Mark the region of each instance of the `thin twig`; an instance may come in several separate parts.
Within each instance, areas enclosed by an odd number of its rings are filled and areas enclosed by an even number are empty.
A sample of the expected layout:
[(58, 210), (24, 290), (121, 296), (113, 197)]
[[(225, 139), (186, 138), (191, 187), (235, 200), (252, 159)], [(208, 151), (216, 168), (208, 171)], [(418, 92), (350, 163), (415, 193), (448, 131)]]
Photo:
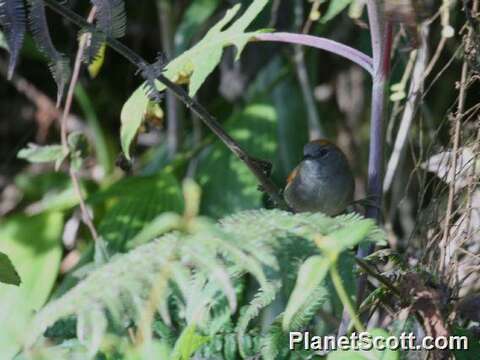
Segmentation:
[(383, 185), (383, 191), (386, 192), (390, 187), (393, 181), (396, 171), (401, 159), (408, 136), (412, 122), (417, 112), (417, 104), (422, 92), (424, 77), (423, 75), (428, 57), (428, 48), (427, 44), (428, 26), (424, 23), (420, 31), (421, 44), (418, 51), (407, 100), (405, 106), (392, 153), (388, 162)]
[[(269, 195), (279, 208), (285, 209), (289, 209), (280, 193), (279, 189), (269, 177), (265, 171), (265, 162), (254, 158), (247, 153), (223, 128), (220, 124), (201, 104), (189, 96), (188, 94), (180, 85), (176, 84), (162, 74), (156, 78), (170, 91), (203, 121), (206, 126), (221, 139), (224, 144), (245, 164), (260, 183), (263, 190)], [(142, 57), (119, 41), (107, 35), (105, 41), (111, 48), (122, 56), (131, 63), (138, 68), (146, 68), (149, 64)], [(46, 5), (50, 7), (55, 12), (76, 25), (87, 30), (94, 30), (88, 22), (72, 10), (64, 6), (55, 0), (45, 0)]]
[[(75, 89), (78, 79), (88, 35), (84, 34), (80, 38), (71, 79), (70, 82), (61, 119), (61, 140), (63, 151), (66, 156), (69, 152), (68, 143), (68, 137), (67, 122), (73, 100)], [(93, 239), (96, 241), (98, 240), (98, 234), (93, 224), (93, 222), (84, 200), (79, 181), (77, 172), (76, 172), (71, 165), (69, 172), (75, 192), (79, 199), (79, 203), (82, 214), (83, 221), (88, 227)], [(94, 19), (96, 11), (96, 7), (92, 7), (87, 19), (87, 22), (92, 23)]]
[[(454, 127), (452, 156), (453, 156), (450, 170), (450, 177), (449, 188), (447, 206), (445, 218), (443, 235), (440, 244), (440, 270), (443, 276), (447, 274), (447, 269), (449, 265), (449, 261), (452, 255), (447, 252), (450, 229), (450, 224), (452, 216), (454, 199), (456, 184), (455, 184), (457, 169), (457, 158), (460, 141), (461, 120), (464, 114), (467, 85), (468, 65), (466, 57), (463, 62), (459, 87), (459, 97)], [(473, 30), (470, 26), (467, 40), (469, 44)], [(477, 6), (477, 1), (474, 1), (473, 6), (474, 10)]]
[(312, 4), (310, 12), (306, 22), (305, 23), (302, 32), (304, 33), (308, 33), (314, 21), (317, 20), (320, 14), (319, 8), (320, 6), (324, 1), (325, 0), (313, 0), (313, 4)]
[(446, 43), (447, 39), (446, 37), (442, 37), (436, 49), (434, 54), (431, 59), (424, 73), (424, 78), (428, 77), (428, 76), (436, 64), (439, 58)]

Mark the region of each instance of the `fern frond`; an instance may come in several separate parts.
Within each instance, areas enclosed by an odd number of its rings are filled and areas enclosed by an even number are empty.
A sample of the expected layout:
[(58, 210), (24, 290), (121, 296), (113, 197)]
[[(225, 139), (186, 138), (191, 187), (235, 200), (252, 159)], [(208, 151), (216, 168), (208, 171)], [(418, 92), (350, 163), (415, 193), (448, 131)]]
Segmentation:
[[(244, 336), (247, 330), (249, 324), (251, 320), (258, 316), (261, 310), (273, 302), (278, 291), (281, 285), (277, 282), (272, 283), (267, 285), (269, 286), (260, 289), (255, 295), (253, 300), (252, 300), (238, 320), (236, 331), (237, 335), (237, 341), (240, 345)], [(243, 347), (239, 346), (240, 351), (242, 352), (242, 348)], [(245, 358), (245, 353), (241, 355)]]
[(45, 10), (45, 6), (43, 0), (29, 0), (30, 5), (29, 18), (32, 31), (33, 37), (38, 48), (48, 59), (50, 71), (57, 85), (57, 106), (59, 105), (66, 85), (69, 80), (70, 74), (70, 69), (69, 62), (65, 55), (59, 52), (53, 44), (48, 27)]
[(268, 360), (273, 360), (277, 359), (280, 352), (285, 346), (285, 334), (282, 329), (282, 317), (280, 314), (275, 320), (270, 327), (268, 332), (264, 335), (262, 337), (260, 341), (260, 348), (263, 359)]
[[(118, 324), (134, 323), (138, 325), (147, 308), (153, 305), (162, 317), (164, 323), (209, 325), (219, 313), (227, 311), (231, 314), (238, 294), (244, 290), (237, 285), (245, 274), (250, 274), (259, 283), (259, 289), (250, 304), (241, 311), (235, 328), (239, 351), (243, 353), (242, 339), (251, 320), (275, 299), (279, 289), (279, 272), (283, 271), (275, 259), (275, 254), (287, 244), (304, 242), (314, 244), (317, 234), (327, 235), (357, 223), (362, 224), (362, 218), (357, 216), (330, 218), (320, 214), (292, 214), (277, 210), (261, 210), (244, 212), (225, 219), (218, 224), (204, 218), (196, 218), (186, 228), (188, 232), (171, 232), (149, 243), (136, 247), (128, 253), (112, 257), (109, 262), (95, 269), (75, 287), (40, 310), (34, 319), (26, 345), (30, 347), (46, 329), (60, 319), (72, 315), (77, 317), (77, 333), (91, 355), (96, 351), (105, 332), (109, 321)], [(292, 322), (294, 326), (302, 326), (308, 322), (322, 301), (307, 301)], [(152, 294), (160, 282), (168, 285), (168, 290), (161, 291), (160, 298), (152, 302)], [(227, 326), (230, 320), (225, 313), (217, 327)], [(89, 316), (92, 312), (96, 315), (94, 323)]]
[[(105, 324), (107, 318), (112, 318), (118, 323), (124, 323), (129, 319), (138, 322), (141, 317), (154, 285), (160, 281), (174, 283), (179, 289), (184, 302), (184, 314), (197, 314), (192, 317), (192, 322), (201, 321), (201, 315), (206, 313), (218, 300), (219, 295), (230, 300), (230, 312), (234, 308), (236, 299), (230, 278), (250, 271), (244, 264), (235, 264), (235, 258), (243, 258), (235, 246), (235, 238), (223, 235), (220, 239), (218, 226), (199, 219), (196, 224), (194, 234), (170, 233), (154, 241), (138, 247), (126, 254), (114, 256), (110, 262), (92, 271), (88, 277), (62, 297), (52, 302), (39, 312), (34, 320), (33, 327), (27, 346), (33, 345), (37, 337), (59, 319), (70, 315), (85, 316), (91, 309), (95, 309), (98, 324)], [(86, 316), (82, 321), (77, 322), (77, 334), (84, 334), (82, 338), (88, 345), (89, 352), (96, 351), (100, 340), (104, 335), (105, 326), (91, 328), (91, 324)], [(162, 292), (162, 298), (155, 304), (157, 308), (165, 305), (166, 298), (170, 295), (171, 291)], [(264, 274), (260, 273), (257, 267), (252, 276), (260, 275), (259, 283), (266, 283)], [(169, 267), (168, 278), (158, 278), (165, 267)], [(197, 282), (196, 291), (190, 289), (193, 282)], [(229, 246), (220, 246), (222, 241), (229, 242)], [(271, 293), (270, 289), (261, 289), (267, 293)], [(163, 319), (168, 318), (163, 311)]]
[(90, 0), (97, 10), (96, 15), (97, 20), (96, 23), (99, 29), (108, 37), (119, 38), (125, 36), (126, 24), (126, 18), (125, 5), (123, 0)]
[(83, 61), (88, 64), (92, 63), (98, 56), (103, 44), (105, 43), (107, 37), (120, 38), (125, 35), (126, 25), (126, 15), (124, 1), (122, 0), (91, 0), (92, 5), (96, 6), (96, 30), (90, 30), (87, 32), (81, 32), (80, 35), (87, 33), (89, 36), (89, 40), (84, 54)]
[(26, 28), (26, 16), (24, 6), (22, 0), (0, 0), (0, 24), (4, 31), (10, 54), (8, 70), (8, 79), (11, 80), (23, 42)]
[(86, 44), (85, 50), (83, 56), (83, 62), (87, 64), (91, 64), (94, 60), (98, 58), (101, 49), (106, 40), (106, 35), (102, 31), (95, 29), (91, 31), (80, 31), (80, 37), (86, 35), (88, 40)]

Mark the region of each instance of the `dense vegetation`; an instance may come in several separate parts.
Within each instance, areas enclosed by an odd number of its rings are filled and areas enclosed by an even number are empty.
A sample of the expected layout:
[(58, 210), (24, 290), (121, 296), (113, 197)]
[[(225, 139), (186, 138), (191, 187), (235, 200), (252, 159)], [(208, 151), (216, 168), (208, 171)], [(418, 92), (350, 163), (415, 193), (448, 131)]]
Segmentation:
[[(5, 359), (305, 359), (314, 357), (336, 359), (477, 358), (480, 347), (478, 325), (480, 197), (479, 186), (480, 121), (477, 95), (480, 64), (480, 14), (477, 0), (452, 1), (258, 0), (158, 0), (144, 1), (102, 0), (58, 2), (54, 0), (0, 0), (0, 94), (0, 358)], [(355, 202), (344, 214), (332, 218), (320, 213), (292, 213), (281, 196), (288, 175), (301, 159), (303, 144), (315, 138), (329, 138), (344, 151), (355, 173)], [(463, 335), (469, 338), (469, 351), (338, 351), (314, 355), (313, 350), (288, 350), (288, 331), (309, 331), (321, 336), (363, 331), (383, 336), (411, 332), (421, 336)]]

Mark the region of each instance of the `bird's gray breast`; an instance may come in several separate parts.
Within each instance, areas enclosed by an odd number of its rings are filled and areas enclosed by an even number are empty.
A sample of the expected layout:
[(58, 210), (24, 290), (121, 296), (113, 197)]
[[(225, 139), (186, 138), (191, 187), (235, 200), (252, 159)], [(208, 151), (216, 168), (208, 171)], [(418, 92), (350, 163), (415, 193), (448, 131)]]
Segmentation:
[(297, 211), (323, 212), (329, 215), (336, 215), (345, 210), (346, 206), (351, 202), (353, 195), (353, 176), (346, 160), (342, 158), (336, 158), (332, 157), (322, 161), (309, 159), (302, 161), (298, 175), (286, 190), (285, 195), (286, 201)]

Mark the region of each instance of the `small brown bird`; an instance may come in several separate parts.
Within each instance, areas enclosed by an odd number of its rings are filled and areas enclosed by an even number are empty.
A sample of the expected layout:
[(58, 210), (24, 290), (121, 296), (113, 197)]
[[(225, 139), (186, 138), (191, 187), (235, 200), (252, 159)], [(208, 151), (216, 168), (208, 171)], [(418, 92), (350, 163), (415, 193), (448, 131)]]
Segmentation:
[(335, 145), (327, 140), (322, 139), (308, 142), (304, 147), (303, 154), (303, 158), (299, 165), (292, 171), (287, 180), (287, 184), (284, 191), (284, 196), (285, 200), (290, 207), (297, 212), (321, 212), (331, 216), (337, 215), (341, 213), (353, 202), (354, 186), (354, 178), (346, 157), (342, 151)]

